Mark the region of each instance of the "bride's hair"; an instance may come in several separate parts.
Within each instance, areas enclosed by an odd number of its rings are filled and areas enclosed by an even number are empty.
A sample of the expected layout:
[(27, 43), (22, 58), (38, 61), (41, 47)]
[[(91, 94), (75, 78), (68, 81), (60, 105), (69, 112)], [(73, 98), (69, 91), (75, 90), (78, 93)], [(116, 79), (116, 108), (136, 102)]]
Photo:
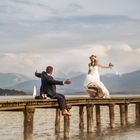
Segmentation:
[(95, 58), (93, 62), (92, 60), (89, 64), (89, 66), (96, 66), (98, 64), (98, 60), (96, 59)]
[(93, 67), (97, 65), (98, 64), (98, 60), (97, 59), (93, 61), (88, 64), (89, 67), (88, 74), (91, 72), (90, 66), (94, 66)]
[[(94, 66), (93, 67), (97, 65), (98, 64), (98, 60), (96, 55), (92, 55), (89, 57), (91, 61), (88, 65), (89, 66), (88, 75), (91, 71), (90, 66)], [(94, 58), (92, 57), (97, 58), (93, 60), (92, 58)]]

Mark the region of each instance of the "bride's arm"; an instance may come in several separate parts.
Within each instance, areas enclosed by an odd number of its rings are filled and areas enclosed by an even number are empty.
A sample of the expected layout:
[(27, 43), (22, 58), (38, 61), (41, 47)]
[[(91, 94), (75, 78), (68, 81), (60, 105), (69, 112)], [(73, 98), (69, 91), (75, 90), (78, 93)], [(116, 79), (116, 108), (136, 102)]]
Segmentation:
[(98, 64), (100, 63), (96, 64), (99, 66), (97, 67), (106, 68), (112, 68), (110, 66), (106, 66), (102, 64)]
[(113, 66), (114, 65), (110, 65), (110, 62), (108, 66), (102, 64), (98, 62), (97, 65), (98, 67), (105, 68), (112, 68)]

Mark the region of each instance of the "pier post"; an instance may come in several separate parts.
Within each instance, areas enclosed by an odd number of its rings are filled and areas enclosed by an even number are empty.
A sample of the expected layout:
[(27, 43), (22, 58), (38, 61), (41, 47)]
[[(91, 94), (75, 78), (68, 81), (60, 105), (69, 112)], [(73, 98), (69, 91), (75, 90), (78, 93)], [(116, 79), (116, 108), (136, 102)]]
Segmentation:
[(86, 106), (87, 110), (87, 132), (93, 132), (93, 105), (88, 105)]
[[(70, 116), (64, 116), (64, 138), (67, 139), (70, 137)], [(67, 109), (69, 112), (72, 107), (71, 105), (67, 105)]]
[(67, 138), (69, 138), (70, 132), (70, 117), (68, 116), (64, 116), (64, 136), (65, 140)]
[(79, 106), (79, 128), (81, 132), (84, 128), (84, 106)]
[(114, 106), (115, 108), (114, 104), (110, 104), (109, 106), (109, 110), (110, 122), (110, 127), (113, 128), (115, 127), (115, 117)]
[(60, 133), (60, 109), (58, 108), (57, 107), (56, 112), (55, 125), (55, 133)]
[(125, 104), (121, 104), (119, 105), (120, 107), (120, 121), (122, 126), (125, 126), (126, 124), (126, 119), (125, 115), (126, 117), (125, 110)]
[(128, 104), (125, 104), (125, 122), (128, 123)]
[(96, 111), (96, 125), (99, 126), (101, 125), (101, 116), (100, 109), (100, 105), (96, 105), (95, 109)]
[(26, 107), (24, 111), (23, 110), (24, 116), (24, 140), (33, 140), (33, 121), (35, 109), (30, 107)]
[(138, 103), (137, 102), (135, 107), (136, 117), (136, 122), (140, 122), (140, 104)]

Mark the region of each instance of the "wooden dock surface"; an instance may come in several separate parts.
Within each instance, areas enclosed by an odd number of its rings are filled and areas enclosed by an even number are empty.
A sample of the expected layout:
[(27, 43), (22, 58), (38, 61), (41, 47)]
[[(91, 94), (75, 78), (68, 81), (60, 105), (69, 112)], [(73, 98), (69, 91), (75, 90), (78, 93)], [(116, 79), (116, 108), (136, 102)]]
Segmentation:
[[(40, 107), (47, 108), (54, 108), (58, 107), (58, 104), (56, 99), (6, 99), (8, 100), (3, 99), (5, 100), (0, 100), (0, 110), (12, 110), (21, 109), (25, 109), (26, 106), (36, 108), (42, 108)], [(86, 97), (73, 97), (71, 98), (66, 98), (67, 102), (68, 105), (72, 106), (89, 105), (87, 104), (98, 105), (102, 105), (119, 104), (129, 104), (140, 103), (140, 97), (117, 97), (109, 99), (97, 99)]]

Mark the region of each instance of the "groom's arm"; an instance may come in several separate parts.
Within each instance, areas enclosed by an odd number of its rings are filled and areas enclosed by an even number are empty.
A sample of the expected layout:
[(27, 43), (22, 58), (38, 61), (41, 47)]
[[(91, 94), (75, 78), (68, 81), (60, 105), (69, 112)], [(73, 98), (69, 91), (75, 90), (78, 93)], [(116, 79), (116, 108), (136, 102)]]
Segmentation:
[(51, 77), (46, 77), (47, 82), (51, 84), (58, 85), (71, 84), (71, 80), (67, 79), (63, 81), (56, 80)]
[(61, 81), (53, 79), (53, 78), (46, 75), (44, 75), (47, 82), (51, 84), (58, 85), (64, 85), (64, 81)]
[(36, 70), (35, 75), (36, 77), (41, 78), (41, 73), (38, 73)]

